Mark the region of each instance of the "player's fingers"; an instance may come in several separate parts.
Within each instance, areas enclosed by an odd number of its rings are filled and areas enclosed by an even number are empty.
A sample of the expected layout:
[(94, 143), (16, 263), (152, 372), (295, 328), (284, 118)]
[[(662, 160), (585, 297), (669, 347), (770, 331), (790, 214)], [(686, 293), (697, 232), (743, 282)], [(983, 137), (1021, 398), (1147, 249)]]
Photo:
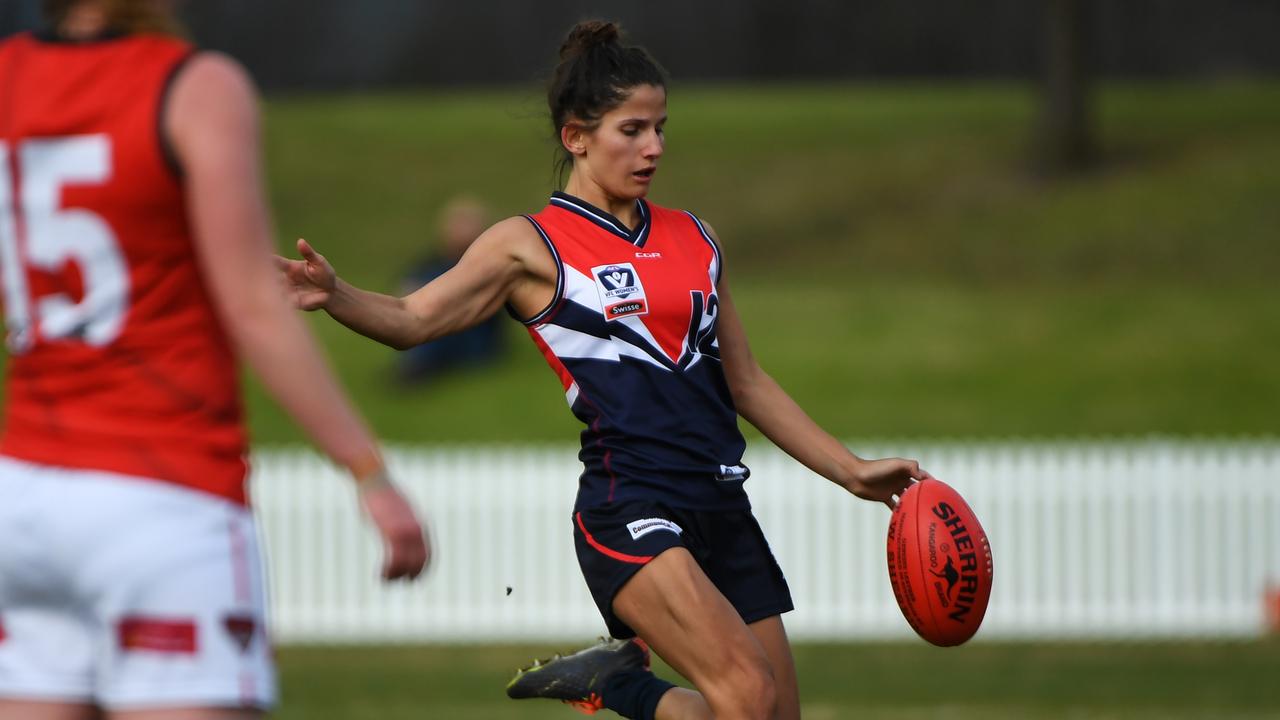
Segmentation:
[(393, 574), (396, 563), (394, 543), (389, 542), (384, 542), (383, 557), (383, 561), (380, 576), (385, 580), (395, 579)]
[(388, 543), (383, 577), (387, 580), (395, 580), (404, 576), (409, 568), (408, 552), (403, 542), (397, 539)]
[(383, 580), (396, 580), (403, 574), (405, 562), (403, 556), (403, 552), (398, 542), (389, 542), (386, 548), (383, 576)]
[(917, 460), (905, 460), (905, 471), (908, 476), (907, 485), (913, 482), (929, 477), (928, 473), (921, 468)]
[(429, 543), (423, 532), (419, 527), (409, 544), (409, 561), (406, 576), (407, 580), (413, 580), (423, 573), (430, 561), (430, 550)]
[(322, 259), (318, 261), (308, 261), (304, 267), (303, 272), (308, 279), (319, 284), (323, 284), (322, 281), (330, 274)]
[(384, 579), (393, 580), (404, 578), (413, 579), (419, 575), (427, 562), (428, 551), (420, 531), (415, 525), (411, 532), (407, 528), (403, 535), (386, 543), (385, 548), (383, 575)]
[(298, 239), (298, 246), (299, 252), (308, 265), (322, 265), (326, 262), (324, 256), (319, 253), (304, 239)]
[(426, 560), (426, 552), (419, 542), (409, 550), (401, 576), (407, 580), (414, 580), (421, 574), (425, 566)]
[(301, 261), (293, 260), (276, 255), (273, 261), (275, 267), (283, 276), (291, 281), (296, 281), (301, 277), (305, 277), (305, 264)]
[(412, 560), (410, 566), (410, 570), (408, 575), (409, 579), (415, 579), (426, 570), (430, 563), (431, 557), (431, 549), (429, 539), (423, 531), (419, 529), (414, 537)]
[(315, 310), (323, 307), (328, 294), (321, 292), (307, 292), (305, 293), (297, 293), (295, 297), (295, 305), (299, 308), (305, 310)]

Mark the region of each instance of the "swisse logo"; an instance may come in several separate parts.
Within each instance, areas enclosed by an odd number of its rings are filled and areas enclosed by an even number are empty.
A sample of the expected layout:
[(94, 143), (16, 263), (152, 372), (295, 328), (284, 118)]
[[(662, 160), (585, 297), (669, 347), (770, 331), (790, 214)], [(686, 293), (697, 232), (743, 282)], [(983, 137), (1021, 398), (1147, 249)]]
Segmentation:
[(607, 309), (611, 316), (619, 316), (628, 314), (641, 313), (644, 309), (644, 303), (640, 302), (628, 302), (612, 306)]
[[(941, 573), (930, 572), (947, 582), (946, 595), (943, 599), (944, 607), (951, 607), (948, 617), (953, 621), (962, 623), (972, 610), (978, 589), (978, 556), (968, 529), (954, 508), (944, 501), (931, 508), (933, 513), (946, 527), (955, 545), (959, 567), (954, 567), (950, 554)], [(934, 527), (930, 527), (929, 545), (931, 561), (935, 559)], [(953, 601), (950, 597), (953, 591), (958, 588)], [(938, 588), (941, 593), (940, 583)]]

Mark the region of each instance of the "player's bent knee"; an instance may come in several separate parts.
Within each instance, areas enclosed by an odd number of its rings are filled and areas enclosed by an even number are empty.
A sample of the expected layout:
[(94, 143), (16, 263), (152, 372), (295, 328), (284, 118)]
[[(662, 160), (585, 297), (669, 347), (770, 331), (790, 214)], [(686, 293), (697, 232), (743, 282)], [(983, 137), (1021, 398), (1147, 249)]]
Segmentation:
[(716, 716), (750, 718), (754, 720), (774, 720), (777, 704), (777, 687), (771, 668), (767, 662), (753, 659), (738, 663), (725, 671), (724, 675), (702, 692)]

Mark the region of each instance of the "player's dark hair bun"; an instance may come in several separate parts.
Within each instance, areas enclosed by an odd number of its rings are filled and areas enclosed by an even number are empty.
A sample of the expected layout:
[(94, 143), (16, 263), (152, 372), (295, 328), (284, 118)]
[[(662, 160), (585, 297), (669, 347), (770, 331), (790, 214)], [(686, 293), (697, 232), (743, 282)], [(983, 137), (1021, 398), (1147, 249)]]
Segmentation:
[(620, 29), (616, 23), (600, 20), (589, 20), (580, 22), (572, 28), (560, 48), (559, 56), (562, 61), (588, 53), (593, 47), (619, 43)]
[[(559, 62), (548, 85), (547, 98), (556, 140), (559, 146), (561, 130), (571, 121), (593, 127), (602, 116), (625, 101), (635, 87), (642, 85), (666, 86), (666, 73), (642, 47), (623, 45), (621, 29), (616, 23), (602, 20), (586, 20), (578, 23), (571, 29), (560, 47)], [(570, 160), (567, 150), (559, 156), (558, 167), (562, 170)]]

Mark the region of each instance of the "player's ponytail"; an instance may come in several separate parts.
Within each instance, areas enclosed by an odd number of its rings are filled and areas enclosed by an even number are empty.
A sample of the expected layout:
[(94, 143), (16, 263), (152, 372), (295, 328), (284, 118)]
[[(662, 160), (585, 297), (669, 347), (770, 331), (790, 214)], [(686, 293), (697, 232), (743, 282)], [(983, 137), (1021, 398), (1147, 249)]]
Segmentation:
[[(567, 123), (574, 122), (593, 129), (602, 115), (621, 104), (635, 87), (648, 84), (665, 88), (667, 83), (666, 73), (647, 51), (638, 46), (629, 46), (622, 43), (621, 29), (616, 23), (600, 20), (581, 21), (570, 30), (559, 50), (559, 62), (553, 73), (548, 89), (548, 105), (558, 148), (561, 130)], [(567, 151), (558, 152), (557, 169), (558, 174), (572, 161)]]

